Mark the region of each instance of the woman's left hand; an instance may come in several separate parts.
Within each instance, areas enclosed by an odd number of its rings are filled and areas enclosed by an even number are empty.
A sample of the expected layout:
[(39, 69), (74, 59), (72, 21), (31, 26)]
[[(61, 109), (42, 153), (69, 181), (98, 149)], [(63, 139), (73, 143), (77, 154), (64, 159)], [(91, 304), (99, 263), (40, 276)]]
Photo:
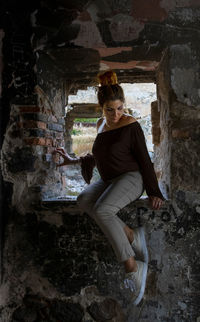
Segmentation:
[(149, 196), (149, 201), (152, 208), (156, 210), (159, 210), (160, 208), (164, 203), (164, 201), (158, 197), (154, 196)]

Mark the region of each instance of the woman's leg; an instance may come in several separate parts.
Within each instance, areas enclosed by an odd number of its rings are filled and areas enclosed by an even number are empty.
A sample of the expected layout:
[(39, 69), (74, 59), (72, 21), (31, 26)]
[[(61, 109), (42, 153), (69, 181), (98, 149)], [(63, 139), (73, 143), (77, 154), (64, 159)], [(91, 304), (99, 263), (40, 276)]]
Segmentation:
[[(115, 183), (118, 182), (117, 186), (121, 186), (122, 183), (125, 183), (125, 187), (132, 193), (125, 192), (128, 190), (125, 189), (124, 193), (123, 201), (114, 212), (117, 212), (127, 204), (135, 200), (142, 194), (143, 190), (140, 188), (144, 186), (143, 185), (141, 174), (138, 172), (133, 172), (126, 174), (124, 174), (106, 183), (101, 179), (94, 183), (90, 185), (77, 197), (77, 201), (81, 209), (82, 209), (86, 212), (93, 217), (93, 213), (92, 209), (98, 199), (101, 200), (101, 196), (106, 189), (104, 196), (110, 191), (114, 196), (117, 189), (112, 190), (114, 185), (115, 187)], [(128, 256), (127, 260), (124, 261), (125, 267), (126, 272), (132, 271), (136, 271), (137, 269), (136, 263), (133, 256), (135, 255), (133, 248), (129, 247), (130, 252), (131, 252)], [(118, 221), (118, 225), (123, 229), (123, 235), (126, 234), (125, 241), (131, 243), (130, 234), (131, 229), (128, 230), (128, 226), (117, 216), (115, 216), (115, 220)], [(109, 232), (107, 236), (111, 243), (114, 249), (114, 246), (109, 237)], [(101, 226), (96, 219), (97, 225), (98, 223), (101, 229)], [(111, 195), (111, 201), (113, 204), (113, 199)], [(123, 193), (118, 200), (119, 201), (123, 195)], [(107, 233), (102, 229), (105, 234)], [(115, 203), (116, 207), (118, 205)], [(118, 258), (119, 262), (121, 260)]]
[(128, 272), (131, 265), (134, 271), (134, 262), (131, 258), (135, 255), (134, 252), (126, 235), (124, 228), (127, 225), (120, 220), (116, 213), (126, 205), (135, 200), (140, 196), (143, 191), (143, 183), (141, 174), (137, 171), (135, 172), (128, 172), (119, 176), (111, 181), (110, 179), (110, 184), (104, 191), (97, 200), (93, 207), (88, 214), (94, 219), (105, 234), (109, 240), (111, 244), (119, 262), (124, 262)]
[[(111, 181), (106, 183), (101, 179), (98, 180), (98, 181), (91, 184), (84, 190), (78, 195), (77, 200), (79, 207), (87, 213), (90, 214), (93, 207), (97, 200), (109, 185), (111, 185)], [(125, 264), (125, 268), (126, 272), (136, 271), (137, 270), (137, 266), (133, 256), (132, 258), (132, 256), (123, 264)], [(116, 217), (120, 224), (126, 233), (127, 230), (125, 228), (127, 227), (122, 220), (118, 217)]]
[[(89, 213), (96, 202), (97, 200), (104, 191), (112, 182), (105, 182), (101, 179), (99, 179), (99, 180), (87, 186), (77, 197), (77, 202), (79, 206), (84, 212)], [(132, 243), (133, 239), (133, 230), (126, 225), (118, 216), (117, 219), (124, 230), (130, 243)]]
[[(106, 187), (101, 181), (94, 186), (94, 191), (92, 191), (91, 186), (85, 189), (88, 190), (79, 197), (79, 205), (82, 205), (85, 210), (97, 223), (109, 240), (119, 261), (124, 263), (126, 273), (125, 275), (124, 284), (125, 288), (129, 288), (134, 294), (133, 300), (133, 304), (137, 305), (142, 298), (144, 293), (147, 273), (147, 263), (140, 261), (136, 262), (133, 256), (135, 255), (125, 231), (127, 226), (120, 219), (116, 214), (117, 212), (127, 204), (135, 200), (140, 197), (143, 191), (143, 182), (141, 174), (138, 172), (128, 172), (110, 181), (110, 184)], [(96, 199), (97, 195), (100, 196)]]
[(83, 211), (89, 214), (91, 211), (91, 210), (96, 202), (96, 201), (104, 191), (110, 184), (111, 183), (106, 183), (101, 179), (100, 179), (95, 182), (87, 186), (77, 197), (77, 203), (82, 211)]

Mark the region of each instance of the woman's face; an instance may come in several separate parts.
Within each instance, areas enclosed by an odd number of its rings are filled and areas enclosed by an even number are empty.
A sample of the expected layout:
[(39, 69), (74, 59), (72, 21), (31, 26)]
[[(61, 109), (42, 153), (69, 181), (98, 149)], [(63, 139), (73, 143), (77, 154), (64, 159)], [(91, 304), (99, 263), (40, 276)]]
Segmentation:
[(103, 107), (103, 111), (106, 118), (110, 123), (117, 123), (123, 114), (124, 112), (124, 108), (123, 104), (124, 104), (122, 101), (117, 99), (118, 100), (112, 100), (105, 102), (104, 106)]

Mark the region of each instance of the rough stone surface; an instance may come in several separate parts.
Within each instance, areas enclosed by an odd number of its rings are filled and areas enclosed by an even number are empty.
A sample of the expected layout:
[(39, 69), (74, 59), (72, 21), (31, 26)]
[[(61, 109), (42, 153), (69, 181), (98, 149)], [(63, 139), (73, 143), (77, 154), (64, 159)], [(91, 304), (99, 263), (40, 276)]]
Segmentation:
[[(138, 321), (139, 317), (144, 321), (151, 321), (170, 320), (173, 314), (174, 321), (194, 321), (199, 314), (198, 292), (199, 288), (197, 281), (199, 270), (196, 260), (199, 255), (199, 232), (197, 228), (199, 223), (198, 206), (180, 210), (181, 205), (184, 206), (184, 197), (179, 196), (175, 205), (167, 201), (160, 211), (151, 211), (146, 200), (140, 200), (129, 204), (118, 213), (119, 217), (132, 227), (142, 224), (145, 228), (149, 255), (149, 268), (146, 289), (144, 299), (138, 307), (133, 307), (131, 300), (131, 294), (120, 287), (120, 283), (123, 278), (123, 267), (117, 263), (112, 249), (101, 231), (87, 214), (81, 215), (75, 201), (71, 202), (55, 200), (43, 202), (42, 207), (38, 205), (32, 212), (25, 215), (20, 215), (15, 211), (11, 211), (6, 232), (7, 237), (5, 246), (4, 271), (3, 281), (8, 283), (9, 289), (7, 295), (1, 285), (1, 291), (4, 296), (4, 300), (10, 308), (12, 302), (12, 311), (16, 321), (34, 321), (36, 315), (40, 321), (43, 316), (54, 319), (56, 315), (62, 317), (63, 322), (69, 318), (68, 309), (71, 313), (76, 309), (81, 318), (84, 310), (85, 318), (89, 313), (91, 321), (103, 321), (107, 319), (114, 322), (123, 321)], [(8, 321), (8, 307), (1, 302), (1, 315), (2, 321)], [(15, 266), (11, 265), (14, 259)], [(68, 305), (64, 304), (67, 299)]]
[(101, 302), (98, 302), (100, 303), (94, 301), (87, 309), (88, 311), (95, 321), (120, 321), (120, 322), (124, 321), (124, 317), (121, 309), (117, 301), (107, 298), (109, 299), (105, 299)]
[[(189, 106), (198, 106), (200, 109), (200, 95), (199, 91), (200, 83), (200, 74), (199, 69), (200, 71), (199, 58), (200, 48), (196, 47), (196, 48), (188, 44), (182, 45), (173, 45), (171, 48), (171, 54), (170, 52), (171, 57), (170, 61), (171, 69), (171, 81), (172, 87), (177, 97), (177, 100)], [(188, 57), (187, 61), (184, 57)], [(200, 20), (200, 14), (199, 17)]]
[[(3, 44), (1, 55), (0, 77), (2, 81), (1, 112), (1, 169), (4, 182), (3, 202), (4, 206), (0, 216), (1, 274), (1, 307), (0, 316), (2, 322), (18, 321), (55, 320), (55, 313), (63, 321), (71, 308), (77, 315), (79, 320), (90, 322), (103, 317), (112, 317), (113, 322), (128, 321), (144, 321), (193, 322), (199, 320), (199, 220), (200, 198), (199, 165), (199, 42), (199, 29), (200, 9), (198, 0), (106, 1), (35, 1), (2, 1), (0, 27)], [(62, 193), (64, 184), (62, 170), (58, 171), (47, 156), (55, 146), (63, 144), (62, 137), (56, 136), (62, 127), (53, 125), (51, 131), (44, 124), (57, 124), (62, 125), (69, 94), (75, 94), (78, 89), (96, 85), (96, 73), (107, 68), (117, 69), (119, 82), (157, 82), (158, 110), (160, 117), (160, 140), (155, 149), (156, 172), (159, 173), (162, 189), (170, 200), (161, 211), (154, 212), (143, 202), (130, 205), (119, 214), (130, 225), (138, 224), (139, 219), (145, 225), (150, 257), (147, 285), (143, 302), (137, 307), (132, 306), (130, 294), (126, 294), (119, 288), (119, 280), (123, 275), (110, 247), (101, 232), (88, 217), (80, 215), (74, 204), (48, 203), (41, 205), (42, 196), (49, 198)], [(47, 132), (45, 137), (23, 137), (24, 133), (28, 134), (45, 133), (38, 128)], [(28, 294), (32, 296), (33, 305), (24, 300)], [(106, 305), (111, 299), (119, 310), (114, 310), (112, 305)], [(30, 128), (25, 126), (29, 121), (35, 122)], [(34, 295), (38, 298), (37, 305), (33, 299)]]
[(168, 50), (166, 50), (163, 57), (158, 69), (157, 74), (157, 87), (158, 103), (157, 112), (159, 115), (159, 120), (157, 120), (157, 124), (159, 123), (160, 130), (159, 137), (159, 144), (154, 146), (155, 157), (154, 160), (154, 165), (157, 173), (160, 173), (160, 183), (166, 198), (170, 198), (171, 188), (171, 150), (170, 115), (170, 111), (171, 99), (173, 96), (170, 83), (169, 58), (169, 54)]
[(39, 296), (26, 294), (23, 300), (23, 304), (14, 311), (12, 317), (12, 322), (18, 322), (16, 321), (25, 322), (43, 322), (45, 318), (45, 320), (54, 322), (58, 321), (69, 322), (79, 322), (83, 321), (83, 308), (78, 303), (74, 303), (60, 300), (50, 300), (43, 298)]

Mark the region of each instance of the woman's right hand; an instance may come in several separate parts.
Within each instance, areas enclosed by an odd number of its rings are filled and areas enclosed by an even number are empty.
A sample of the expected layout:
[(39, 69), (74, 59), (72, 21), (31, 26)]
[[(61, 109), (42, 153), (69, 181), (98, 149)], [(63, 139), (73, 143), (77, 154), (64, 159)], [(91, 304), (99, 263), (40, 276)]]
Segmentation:
[(152, 209), (159, 210), (162, 206), (164, 203), (164, 202), (161, 198), (154, 196), (149, 196), (149, 201), (152, 208)]
[(53, 154), (57, 153), (65, 160), (61, 163), (56, 165), (58, 166), (62, 166), (72, 164), (72, 161), (75, 160), (71, 157), (70, 156), (64, 149), (65, 148), (57, 148), (52, 152)]

